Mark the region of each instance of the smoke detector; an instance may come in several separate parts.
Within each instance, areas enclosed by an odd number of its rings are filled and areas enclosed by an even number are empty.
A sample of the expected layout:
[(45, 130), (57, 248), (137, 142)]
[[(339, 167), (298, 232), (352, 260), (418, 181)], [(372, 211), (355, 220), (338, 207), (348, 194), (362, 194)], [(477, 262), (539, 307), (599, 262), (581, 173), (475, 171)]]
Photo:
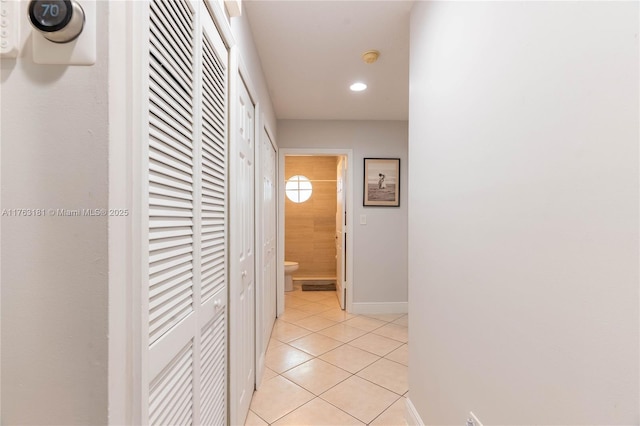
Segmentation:
[(377, 61), (380, 55), (380, 52), (376, 50), (369, 50), (365, 52), (364, 52), (361, 56), (364, 62), (368, 64), (371, 64)]

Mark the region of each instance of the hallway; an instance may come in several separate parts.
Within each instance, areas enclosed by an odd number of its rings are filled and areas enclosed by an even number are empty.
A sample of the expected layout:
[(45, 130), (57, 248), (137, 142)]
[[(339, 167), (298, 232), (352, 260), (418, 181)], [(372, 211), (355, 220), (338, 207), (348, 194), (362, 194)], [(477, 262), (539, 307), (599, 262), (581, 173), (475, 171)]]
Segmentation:
[(293, 291), (286, 294), (285, 312), (275, 323), (266, 357), (266, 365), (260, 389), (254, 393), (246, 425), (321, 425), (363, 425), (405, 425), (405, 400), (408, 389), (408, 340), (407, 315), (354, 315), (340, 309), (335, 292), (303, 292), (297, 283)]

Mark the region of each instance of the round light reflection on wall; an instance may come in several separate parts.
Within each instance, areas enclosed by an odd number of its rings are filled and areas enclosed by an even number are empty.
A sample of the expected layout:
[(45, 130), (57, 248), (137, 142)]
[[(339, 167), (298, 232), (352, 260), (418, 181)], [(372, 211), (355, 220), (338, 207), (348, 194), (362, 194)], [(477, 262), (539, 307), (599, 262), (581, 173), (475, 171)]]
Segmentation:
[(300, 175), (295, 175), (288, 179), (286, 183), (285, 190), (286, 196), (292, 201), (296, 203), (301, 203), (307, 201), (310, 197), (312, 193), (312, 185), (308, 178), (304, 176)]

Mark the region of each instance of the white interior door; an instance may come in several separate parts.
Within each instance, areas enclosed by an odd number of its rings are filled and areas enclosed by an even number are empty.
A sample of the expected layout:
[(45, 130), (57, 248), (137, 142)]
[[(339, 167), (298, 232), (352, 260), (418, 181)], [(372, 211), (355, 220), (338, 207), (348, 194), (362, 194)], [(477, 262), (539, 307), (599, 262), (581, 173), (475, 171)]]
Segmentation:
[(237, 97), (234, 122), (235, 145), (230, 163), (232, 169), (233, 189), (231, 207), (232, 238), (231, 256), (235, 258), (232, 264), (233, 274), (230, 296), (231, 336), (232, 350), (230, 360), (233, 376), (231, 380), (231, 395), (233, 407), (231, 414), (231, 424), (243, 424), (249, 407), (255, 385), (255, 285), (254, 191), (255, 108), (243, 79), (237, 78)]
[(277, 293), (277, 254), (276, 250), (277, 242), (277, 201), (276, 197), (277, 161), (277, 154), (273, 144), (267, 132), (263, 128), (263, 141), (264, 163), (266, 171), (264, 175), (264, 217), (265, 237), (263, 246), (265, 251), (265, 257), (264, 262), (265, 268), (264, 272), (265, 276), (265, 325), (263, 331), (266, 343), (268, 343), (275, 321), (277, 315), (276, 311)]
[(258, 322), (261, 326), (259, 336), (256, 340), (260, 346), (258, 351), (259, 357), (256, 367), (257, 374), (256, 379), (256, 387), (260, 386), (260, 380), (264, 365), (264, 359), (273, 327), (276, 317), (276, 273), (277, 255), (276, 250), (277, 230), (276, 169), (276, 151), (269, 135), (264, 126), (261, 131), (260, 148), (261, 178), (259, 182), (260, 187), (261, 231), (261, 254), (262, 258), (260, 283), (261, 288), (258, 292), (257, 302), (260, 307), (257, 314), (261, 315), (262, 320)]
[(342, 309), (345, 309), (346, 301), (346, 288), (347, 284), (346, 275), (346, 193), (347, 186), (346, 179), (346, 173), (347, 161), (345, 157), (340, 157), (337, 166), (337, 200), (336, 223), (336, 273), (336, 289), (339, 302)]

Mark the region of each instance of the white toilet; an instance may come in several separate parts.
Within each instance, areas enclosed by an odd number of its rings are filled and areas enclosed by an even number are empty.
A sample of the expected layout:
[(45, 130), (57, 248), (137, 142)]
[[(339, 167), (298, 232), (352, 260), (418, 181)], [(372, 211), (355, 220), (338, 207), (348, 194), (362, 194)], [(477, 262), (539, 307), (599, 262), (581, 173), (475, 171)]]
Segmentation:
[(285, 265), (284, 269), (285, 275), (285, 291), (291, 291), (293, 290), (293, 286), (292, 273), (298, 270), (299, 266), (298, 262), (289, 261), (285, 261), (284, 263)]

